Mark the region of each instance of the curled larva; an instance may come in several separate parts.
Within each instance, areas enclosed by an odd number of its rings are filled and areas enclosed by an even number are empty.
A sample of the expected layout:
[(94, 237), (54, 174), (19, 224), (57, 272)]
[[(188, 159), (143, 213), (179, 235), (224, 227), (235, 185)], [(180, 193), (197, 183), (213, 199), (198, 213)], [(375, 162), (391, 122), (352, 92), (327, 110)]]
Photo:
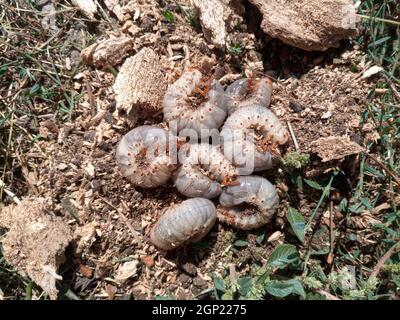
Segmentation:
[(217, 212), (218, 219), (234, 227), (245, 230), (257, 228), (271, 221), (279, 201), (276, 189), (267, 179), (257, 176), (242, 176), (238, 178), (240, 184), (232, 186), (225, 187), (219, 199), (220, 205)]
[(214, 205), (210, 200), (202, 198), (194, 198), (186, 200), (179, 204), (168, 208), (164, 214), (160, 218), (151, 231), (150, 238), (152, 243), (157, 247), (164, 250), (170, 250), (190, 242), (194, 242), (198, 241), (208, 233), (215, 223), (216, 219), (216, 209)]
[(230, 85), (226, 90), (228, 114), (231, 114), (237, 110), (243, 107), (253, 105), (259, 105), (267, 108), (270, 104), (272, 92), (272, 81), (268, 78), (262, 78), (260, 79), (241, 79), (237, 80)]
[(164, 120), (168, 123), (171, 132), (178, 134), (184, 130), (187, 132), (192, 129), (199, 137), (208, 136), (210, 131), (219, 129), (227, 116), (225, 92), (217, 80), (205, 80), (201, 72), (195, 69), (191, 70), (184, 72), (180, 78), (168, 88), (163, 101)]
[(174, 182), (176, 187), (180, 193), (188, 197), (194, 197), (213, 198), (218, 196), (222, 191), (222, 186), (232, 183), (236, 178), (238, 174), (237, 170), (224, 156), (220, 151), (219, 147), (204, 143), (196, 144), (191, 144), (187, 143), (179, 150), (179, 159), (182, 165), (177, 171), (174, 176)]
[(288, 133), (286, 127), (282, 124), (274, 113), (268, 109), (260, 106), (248, 106), (239, 109), (228, 117), (221, 131), (221, 136), (223, 143), (223, 151), (226, 158), (239, 168), (239, 174), (244, 175), (250, 174), (254, 171), (261, 171), (273, 167), (279, 153), (277, 146), (286, 143), (288, 139)]
[(166, 130), (157, 127), (145, 125), (135, 128), (127, 133), (118, 144), (116, 152), (116, 160), (122, 174), (125, 177), (136, 186), (148, 188), (164, 185), (171, 176), (177, 166), (176, 143), (176, 138)]

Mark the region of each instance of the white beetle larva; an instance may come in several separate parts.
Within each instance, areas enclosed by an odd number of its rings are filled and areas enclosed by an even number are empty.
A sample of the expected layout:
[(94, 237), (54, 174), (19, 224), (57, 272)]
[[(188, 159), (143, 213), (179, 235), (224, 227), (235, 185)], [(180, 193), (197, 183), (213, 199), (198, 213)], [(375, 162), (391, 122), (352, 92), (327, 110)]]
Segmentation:
[(220, 205), (217, 212), (218, 219), (234, 227), (245, 230), (257, 228), (271, 221), (279, 202), (279, 198), (275, 187), (265, 178), (257, 176), (242, 176), (238, 178), (240, 184), (237, 185), (225, 187), (219, 199)]
[(177, 134), (185, 129), (193, 129), (199, 136), (214, 129), (218, 129), (223, 123), (227, 115), (225, 92), (217, 80), (204, 80), (201, 72), (195, 68), (184, 72), (180, 78), (168, 88), (163, 101), (164, 120), (168, 123), (171, 132)]
[(268, 109), (260, 106), (247, 106), (239, 109), (228, 117), (221, 131), (221, 135), (223, 142), (223, 149), (225, 157), (238, 167), (240, 175), (246, 175), (250, 174), (254, 171), (261, 171), (273, 167), (276, 158), (273, 154), (280, 154), (276, 146), (286, 143), (288, 139), (288, 133), (286, 127), (282, 124), (274, 113)]
[(213, 198), (219, 195), (222, 191), (222, 186), (232, 183), (236, 178), (238, 174), (237, 169), (226, 159), (217, 146), (204, 143), (196, 144), (191, 144), (187, 143), (179, 150), (179, 158), (182, 165), (177, 171), (174, 176), (174, 183), (179, 192), (188, 197), (194, 197)]
[(259, 105), (263, 107), (267, 107), (270, 105), (272, 92), (272, 81), (268, 78), (263, 78), (259, 79), (239, 79), (234, 82), (226, 89), (226, 93), (228, 100), (227, 107), (228, 105), (228, 113), (231, 114), (237, 110), (243, 107), (253, 105)]
[(216, 209), (214, 205), (210, 200), (202, 198), (195, 198), (186, 200), (179, 204), (168, 208), (164, 214), (160, 218), (151, 231), (150, 238), (152, 243), (157, 247), (164, 250), (171, 250), (184, 244), (191, 242), (197, 242), (208, 233), (216, 222)]
[(171, 176), (177, 166), (176, 143), (176, 138), (166, 130), (157, 127), (145, 125), (135, 128), (127, 133), (118, 144), (116, 152), (116, 160), (122, 174), (136, 186), (148, 188), (164, 185)]

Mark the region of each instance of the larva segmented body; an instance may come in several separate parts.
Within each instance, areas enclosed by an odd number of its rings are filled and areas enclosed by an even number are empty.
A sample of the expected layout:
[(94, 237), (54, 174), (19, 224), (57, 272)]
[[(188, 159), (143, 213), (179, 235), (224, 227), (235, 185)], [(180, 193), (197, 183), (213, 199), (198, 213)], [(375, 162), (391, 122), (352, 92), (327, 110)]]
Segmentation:
[(210, 200), (201, 198), (195, 198), (186, 200), (179, 204), (168, 208), (164, 214), (160, 218), (151, 231), (150, 238), (152, 243), (159, 248), (166, 250), (171, 250), (189, 242), (194, 242), (198, 241), (208, 233), (216, 222), (216, 209), (214, 205)]
[(271, 221), (279, 202), (279, 198), (276, 189), (267, 179), (257, 176), (242, 176), (238, 178), (240, 185), (237, 185), (225, 187), (219, 199), (221, 207), (219, 207), (217, 213), (219, 220), (223, 221), (232, 226), (240, 229), (247, 230), (257, 228)]
[(156, 187), (165, 184), (172, 175), (177, 166), (176, 161), (177, 156), (175, 150), (176, 138), (166, 130), (157, 127), (145, 125), (135, 128), (127, 133), (118, 144), (116, 152), (116, 160), (122, 174), (125, 177), (136, 186), (147, 188)]
[(235, 165), (239, 168), (240, 175), (246, 175), (250, 174), (254, 171), (261, 171), (273, 167), (276, 158), (273, 153), (278, 153), (277, 145), (285, 144), (288, 139), (288, 133), (286, 127), (282, 124), (274, 113), (268, 109), (260, 106), (247, 106), (239, 109), (228, 117), (221, 131), (221, 135), (223, 142), (224, 155)]
[(258, 105), (263, 107), (267, 107), (270, 105), (272, 92), (272, 81), (268, 78), (263, 78), (259, 79), (239, 79), (234, 82), (226, 89), (226, 93), (228, 100), (227, 107), (228, 105), (228, 115), (243, 107), (254, 105)]
[(235, 167), (226, 159), (217, 146), (204, 143), (196, 144), (191, 144), (187, 143), (179, 150), (179, 158), (182, 165), (177, 171), (174, 177), (174, 183), (179, 192), (188, 197), (194, 197), (213, 198), (219, 195), (222, 191), (221, 184), (228, 184), (237, 178), (238, 173)]
[[(185, 71), (179, 79), (169, 87), (164, 97), (163, 104), (164, 119), (168, 124), (171, 132), (178, 134), (183, 130), (194, 130), (199, 136), (208, 135), (211, 130), (217, 130), (223, 123), (227, 115), (225, 93), (218, 81), (214, 80), (208, 84), (204, 80), (201, 72), (195, 69), (188, 70), (190, 71)], [(201, 97), (200, 101), (195, 97)]]

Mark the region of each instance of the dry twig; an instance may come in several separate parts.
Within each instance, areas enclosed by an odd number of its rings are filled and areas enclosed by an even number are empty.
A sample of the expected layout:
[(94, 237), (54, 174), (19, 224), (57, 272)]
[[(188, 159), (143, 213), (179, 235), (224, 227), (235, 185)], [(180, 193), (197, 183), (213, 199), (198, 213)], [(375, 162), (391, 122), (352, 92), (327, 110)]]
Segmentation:
[(298, 152), (299, 149), (299, 146), (295, 135), (290, 122), (288, 120), (287, 123), (291, 137), (293, 141), (295, 148)]
[(374, 268), (369, 277), (369, 279), (376, 278), (380, 272), (382, 268), (386, 262), (391, 256), (399, 251), (400, 251), (400, 241), (396, 243), (383, 255)]

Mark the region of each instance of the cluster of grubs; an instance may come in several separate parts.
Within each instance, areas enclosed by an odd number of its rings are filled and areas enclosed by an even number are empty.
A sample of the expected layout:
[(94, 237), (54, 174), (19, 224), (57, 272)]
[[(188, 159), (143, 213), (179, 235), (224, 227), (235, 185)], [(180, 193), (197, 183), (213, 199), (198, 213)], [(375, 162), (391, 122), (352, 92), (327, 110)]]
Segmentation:
[[(234, 82), (224, 90), (217, 80), (204, 77), (201, 71), (196, 69), (189, 69), (183, 73), (179, 79), (168, 88), (163, 101), (164, 120), (168, 123), (168, 129), (151, 126), (136, 127), (124, 136), (117, 147), (116, 158), (122, 174), (136, 187), (151, 188), (164, 185), (171, 179), (179, 192), (190, 199), (166, 209), (151, 231), (150, 239), (154, 245), (163, 250), (170, 250), (190, 242), (196, 242), (206, 235), (214, 225), (217, 219), (234, 227), (244, 230), (257, 228), (271, 221), (279, 202), (276, 188), (266, 179), (253, 173), (272, 168), (279, 156), (278, 146), (287, 143), (288, 135), (286, 128), (268, 108), (271, 100), (272, 83), (268, 78), (252, 79), (241, 79)], [(219, 197), (217, 208), (211, 199)]]

